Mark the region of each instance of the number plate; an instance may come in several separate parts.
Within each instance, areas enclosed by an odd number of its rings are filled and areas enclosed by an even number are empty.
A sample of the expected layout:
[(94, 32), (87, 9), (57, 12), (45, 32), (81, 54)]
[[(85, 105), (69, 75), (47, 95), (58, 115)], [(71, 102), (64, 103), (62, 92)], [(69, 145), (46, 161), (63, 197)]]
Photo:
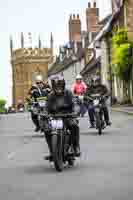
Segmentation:
[(63, 129), (63, 120), (62, 119), (58, 119), (58, 120), (53, 119), (52, 121), (51, 119), (51, 128), (54, 129)]
[(33, 107), (32, 110), (34, 114), (38, 114), (38, 109), (35, 107)]
[(44, 100), (39, 100), (38, 104), (39, 104), (40, 107), (45, 107), (46, 105), (46, 101)]

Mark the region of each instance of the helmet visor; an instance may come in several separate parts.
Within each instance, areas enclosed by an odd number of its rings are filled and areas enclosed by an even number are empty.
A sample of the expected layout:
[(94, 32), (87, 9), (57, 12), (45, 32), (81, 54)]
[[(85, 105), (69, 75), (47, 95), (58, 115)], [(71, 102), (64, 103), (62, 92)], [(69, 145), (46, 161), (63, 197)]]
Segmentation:
[(64, 91), (65, 85), (64, 81), (60, 80), (56, 81), (54, 81), (53, 86), (53, 88), (57, 94), (62, 94)]

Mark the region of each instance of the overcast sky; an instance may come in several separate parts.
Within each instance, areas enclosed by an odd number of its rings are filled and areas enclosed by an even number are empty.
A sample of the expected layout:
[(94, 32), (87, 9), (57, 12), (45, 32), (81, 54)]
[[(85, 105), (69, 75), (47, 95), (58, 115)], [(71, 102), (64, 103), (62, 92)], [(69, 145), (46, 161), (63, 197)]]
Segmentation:
[[(8, 100), (9, 105), (11, 102), (11, 88), (12, 86), (10, 58), (9, 43), (9, 36), (11, 35), (13, 36), (14, 46), (16, 48), (20, 47), (20, 32), (24, 32), (27, 47), (28, 43), (28, 32), (32, 33), (33, 46), (39, 44), (37, 43), (38, 35), (40, 34), (42, 40), (43, 46), (49, 46), (50, 32), (54, 33), (53, 34), (54, 40), (54, 47), (57, 49), (60, 44), (63, 44), (68, 41), (68, 21), (70, 13), (75, 13), (75, 14), (79, 13), (82, 19), (82, 29), (84, 30), (86, 29), (85, 22), (85, 10), (88, 4), (88, 0), (32, 0), (5, 0), (3, 1), (1, 0), (0, 5), (0, 98), (2, 97)], [(112, 11), (111, 10), (110, 0), (97, 0), (98, 7), (100, 7), (100, 18), (106, 17), (105, 16)]]

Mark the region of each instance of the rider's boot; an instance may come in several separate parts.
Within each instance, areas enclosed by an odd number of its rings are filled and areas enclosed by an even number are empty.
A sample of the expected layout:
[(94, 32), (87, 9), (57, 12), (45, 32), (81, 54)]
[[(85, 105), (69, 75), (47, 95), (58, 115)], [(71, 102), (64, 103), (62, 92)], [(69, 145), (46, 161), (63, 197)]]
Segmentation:
[(38, 121), (38, 116), (33, 114), (34, 113), (31, 113), (31, 117), (33, 122), (35, 126), (36, 127), (34, 131), (37, 132), (40, 130), (39, 119)]
[(40, 131), (40, 127), (38, 126), (37, 125), (34, 131), (36, 132)]
[(88, 128), (95, 128), (95, 123), (94, 122), (90, 122), (90, 127)]
[(49, 134), (45, 134), (46, 141), (48, 145), (48, 147), (50, 154), (46, 156), (45, 155), (45, 160), (47, 160), (52, 161), (53, 157), (52, 158), (52, 153), (51, 140), (51, 136)]
[(74, 149), (74, 155), (77, 157), (81, 156), (79, 155), (81, 154), (79, 145), (77, 146), (75, 146)]
[(106, 125), (109, 126), (111, 126), (112, 123), (110, 121), (106, 121)]
[(74, 143), (73, 148), (74, 146), (74, 155), (77, 157), (79, 157), (81, 153), (80, 151), (79, 138), (79, 130), (77, 130), (74, 140), (75, 140)]

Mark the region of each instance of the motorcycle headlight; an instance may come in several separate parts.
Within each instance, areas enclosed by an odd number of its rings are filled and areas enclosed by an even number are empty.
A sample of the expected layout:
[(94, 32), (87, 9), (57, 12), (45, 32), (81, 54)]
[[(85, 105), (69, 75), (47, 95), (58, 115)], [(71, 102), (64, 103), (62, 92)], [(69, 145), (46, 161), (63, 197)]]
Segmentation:
[(41, 107), (45, 107), (46, 105), (46, 101), (44, 100), (40, 100), (42, 101), (38, 101), (39, 106)]
[(99, 104), (99, 100), (97, 99), (96, 98), (93, 102), (95, 107), (96, 106)]
[(61, 119), (57, 119), (59, 120), (52, 119), (50, 124), (52, 129), (55, 129), (53, 130), (58, 129), (63, 129), (63, 120)]

